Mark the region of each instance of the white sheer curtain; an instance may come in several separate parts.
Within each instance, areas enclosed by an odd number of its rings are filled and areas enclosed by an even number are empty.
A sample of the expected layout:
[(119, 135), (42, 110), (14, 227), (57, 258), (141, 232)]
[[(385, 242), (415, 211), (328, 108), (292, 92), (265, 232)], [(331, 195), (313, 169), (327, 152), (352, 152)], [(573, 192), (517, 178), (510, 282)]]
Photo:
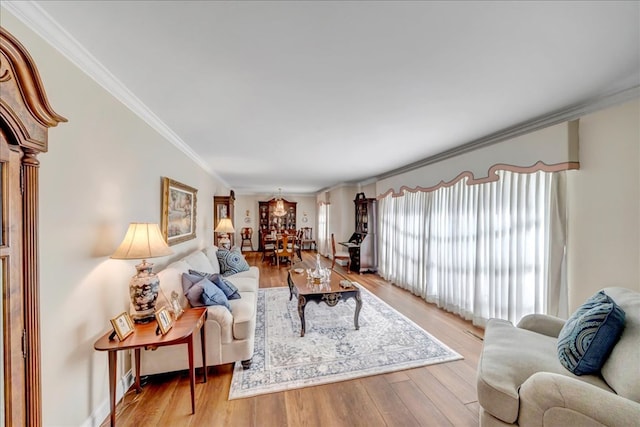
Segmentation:
[(563, 285), (562, 270), (565, 242), (565, 224), (561, 210), (563, 204), (558, 202), (563, 172), (520, 173), (499, 171), (499, 181), (483, 184), (467, 185), (465, 179), (451, 186), (428, 192), (407, 193), (399, 197), (388, 196), (380, 200), (380, 248), (379, 271), (383, 277), (421, 297), (480, 325), (484, 325), (489, 318), (496, 317), (516, 322), (525, 314), (536, 313), (562, 314), (566, 291)]
[(320, 202), (318, 208), (318, 221), (317, 244), (317, 248), (318, 252), (323, 256), (327, 256), (331, 253), (330, 246), (330, 241), (329, 228), (328, 226), (330, 218), (330, 204), (324, 202)]

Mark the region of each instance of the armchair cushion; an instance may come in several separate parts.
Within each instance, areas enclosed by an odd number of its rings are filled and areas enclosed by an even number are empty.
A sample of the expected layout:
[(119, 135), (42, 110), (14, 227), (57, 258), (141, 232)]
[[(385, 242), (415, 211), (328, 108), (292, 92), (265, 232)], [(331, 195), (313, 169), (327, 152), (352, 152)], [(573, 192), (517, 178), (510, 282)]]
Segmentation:
[(598, 373), (618, 340), (624, 327), (625, 313), (617, 304), (601, 290), (584, 303), (568, 320), (558, 335), (557, 351), (560, 362), (565, 368), (576, 375), (593, 374)]

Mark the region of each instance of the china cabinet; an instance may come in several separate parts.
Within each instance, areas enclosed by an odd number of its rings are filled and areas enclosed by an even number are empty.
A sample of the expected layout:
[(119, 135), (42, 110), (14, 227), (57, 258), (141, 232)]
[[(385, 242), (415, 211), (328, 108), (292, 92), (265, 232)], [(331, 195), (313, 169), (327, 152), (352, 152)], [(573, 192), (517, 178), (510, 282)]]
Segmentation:
[(273, 231), (277, 233), (281, 233), (286, 230), (287, 232), (295, 234), (296, 232), (296, 214), (297, 202), (290, 202), (282, 198), (285, 214), (286, 215), (280, 216), (275, 215), (277, 199), (275, 198), (268, 201), (260, 201), (258, 213), (259, 217), (260, 246), (258, 250), (263, 251), (262, 242), (262, 235), (267, 234)]

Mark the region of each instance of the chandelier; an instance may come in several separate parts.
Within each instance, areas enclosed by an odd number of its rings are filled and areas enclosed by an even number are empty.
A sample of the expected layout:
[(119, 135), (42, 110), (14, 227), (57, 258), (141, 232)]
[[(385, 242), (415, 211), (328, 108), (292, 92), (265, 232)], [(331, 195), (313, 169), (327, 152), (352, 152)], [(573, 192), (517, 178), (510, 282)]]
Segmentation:
[(273, 212), (275, 216), (281, 217), (287, 214), (287, 212), (284, 207), (284, 202), (282, 198), (282, 192), (280, 187), (279, 189), (279, 195), (277, 199), (276, 200), (276, 207), (274, 212)]

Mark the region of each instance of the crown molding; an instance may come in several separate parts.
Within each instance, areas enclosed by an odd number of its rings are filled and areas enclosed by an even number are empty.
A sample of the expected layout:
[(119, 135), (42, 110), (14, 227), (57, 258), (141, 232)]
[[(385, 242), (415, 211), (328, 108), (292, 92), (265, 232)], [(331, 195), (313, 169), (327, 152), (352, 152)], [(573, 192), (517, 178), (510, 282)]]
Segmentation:
[(113, 96), (123, 104), (208, 173), (221, 182), (224, 186), (229, 187), (227, 183), (171, 129), (140, 100), (82, 45), (35, 2), (29, 1), (3, 0), (2, 6), (48, 43)]
[(603, 96), (581, 103), (570, 106), (518, 124), (443, 152), (389, 171), (362, 182), (370, 183), (372, 179), (377, 181), (410, 171), (482, 148), (564, 122), (578, 119), (587, 114), (629, 101), (636, 98), (640, 98), (640, 86), (634, 86), (629, 88), (613, 92)]

